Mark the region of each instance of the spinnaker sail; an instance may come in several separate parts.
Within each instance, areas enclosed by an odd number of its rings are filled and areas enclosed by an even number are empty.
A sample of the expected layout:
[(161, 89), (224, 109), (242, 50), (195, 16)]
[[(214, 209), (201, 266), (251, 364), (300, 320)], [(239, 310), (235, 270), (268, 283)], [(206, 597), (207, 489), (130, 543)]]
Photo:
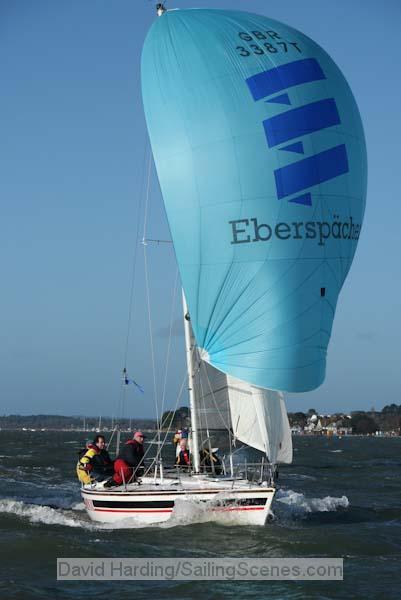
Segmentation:
[(358, 108), (344, 76), (326, 52), (298, 30), (263, 16), (227, 10), (192, 9), (166, 11), (152, 26), (144, 44), (142, 56), (142, 84), (145, 113), (156, 166), (195, 336), (204, 359), (222, 372), (256, 387), (300, 392), (314, 389), (324, 381), (327, 350), (338, 296), (351, 265), (360, 233), (365, 205), (367, 167), (364, 135)]

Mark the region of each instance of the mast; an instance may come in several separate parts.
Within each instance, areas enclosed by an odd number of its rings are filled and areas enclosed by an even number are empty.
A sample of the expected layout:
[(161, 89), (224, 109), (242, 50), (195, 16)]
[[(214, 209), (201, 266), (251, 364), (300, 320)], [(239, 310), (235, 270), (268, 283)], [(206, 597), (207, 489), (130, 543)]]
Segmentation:
[(194, 391), (194, 375), (192, 355), (191, 331), (188, 310), (184, 292), (182, 292), (183, 307), (184, 315), (184, 322), (185, 340), (188, 376), (188, 384), (190, 407), (192, 438), (192, 448), (193, 464), (195, 473), (199, 473), (200, 467), (198, 421), (198, 417), (196, 407), (196, 399)]

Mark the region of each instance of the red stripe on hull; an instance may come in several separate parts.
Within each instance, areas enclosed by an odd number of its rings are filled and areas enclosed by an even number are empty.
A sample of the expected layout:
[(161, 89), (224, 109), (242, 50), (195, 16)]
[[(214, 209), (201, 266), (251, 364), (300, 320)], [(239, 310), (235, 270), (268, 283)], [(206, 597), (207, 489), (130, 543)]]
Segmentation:
[(146, 509), (142, 510), (136, 509), (103, 509), (95, 508), (94, 511), (99, 512), (107, 512), (128, 513), (167, 513), (165, 512), (171, 513), (173, 509)]
[[(149, 509), (140, 510), (134, 509), (101, 509), (97, 508), (93, 510), (96, 512), (103, 512), (126, 513), (171, 513), (173, 509), (161, 509), (163, 510)], [(264, 510), (265, 507), (223, 507), (219, 508), (213, 508), (210, 510), (217, 511), (230, 511), (253, 510)]]
[(212, 510), (217, 511), (231, 511), (250, 510), (264, 510), (265, 508), (265, 506), (255, 507), (249, 506), (251, 507), (226, 507), (216, 508), (212, 508)]

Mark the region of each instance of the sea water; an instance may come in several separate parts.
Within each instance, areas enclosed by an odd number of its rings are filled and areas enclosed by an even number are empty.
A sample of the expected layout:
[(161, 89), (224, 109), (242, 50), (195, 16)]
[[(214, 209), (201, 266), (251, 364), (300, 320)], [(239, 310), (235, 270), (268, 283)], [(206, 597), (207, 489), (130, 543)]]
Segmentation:
[[(178, 503), (171, 520), (160, 525), (144, 526), (129, 518), (117, 525), (92, 523), (85, 513), (75, 474), (76, 455), (89, 434), (81, 432), (0, 431), (0, 527), (1, 535), (0, 600), (38, 598), (42, 599), (115, 598), (157, 599), (162, 598), (255, 598), (293, 599), (298, 598), (400, 598), (401, 574), (401, 438), (321, 437), (294, 437), (294, 464), (280, 468), (279, 488), (272, 506), (272, 520), (263, 527), (246, 527), (218, 524), (199, 503), (183, 502)], [(342, 557), (344, 561), (344, 581), (256, 582), (193, 582), (189, 581), (149, 582), (122, 581), (102, 582), (72, 582), (56, 580), (56, 558), (69, 557), (187, 557), (210, 558), (215, 557)]]

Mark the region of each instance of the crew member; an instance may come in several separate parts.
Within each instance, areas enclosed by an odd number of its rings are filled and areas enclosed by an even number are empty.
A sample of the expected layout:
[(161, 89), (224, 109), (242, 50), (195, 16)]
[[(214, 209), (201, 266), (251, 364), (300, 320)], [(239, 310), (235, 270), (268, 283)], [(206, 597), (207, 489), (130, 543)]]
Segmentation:
[(180, 441), (182, 437), (182, 431), (183, 430), (179, 429), (174, 433), (173, 443), (175, 446), (176, 450), (175, 455), (176, 453), (176, 457), (178, 457), (180, 450)]
[(127, 441), (120, 454), (114, 462), (114, 474), (111, 480), (107, 481), (104, 487), (111, 487), (120, 485), (124, 483), (128, 483), (133, 477), (134, 480), (143, 475), (144, 441), (144, 434), (140, 431), (134, 432), (133, 439)]
[(191, 464), (191, 459), (190, 452), (187, 446), (187, 438), (182, 438), (180, 441), (180, 450), (177, 457), (176, 461), (176, 465), (184, 467), (187, 466), (188, 468)]
[(102, 435), (97, 435), (92, 442), (87, 443), (85, 450), (80, 452), (80, 456), (77, 465), (77, 472), (78, 478), (82, 483), (87, 484), (96, 481), (102, 481), (110, 477), (113, 473), (113, 463), (105, 447), (106, 446), (105, 437)]

